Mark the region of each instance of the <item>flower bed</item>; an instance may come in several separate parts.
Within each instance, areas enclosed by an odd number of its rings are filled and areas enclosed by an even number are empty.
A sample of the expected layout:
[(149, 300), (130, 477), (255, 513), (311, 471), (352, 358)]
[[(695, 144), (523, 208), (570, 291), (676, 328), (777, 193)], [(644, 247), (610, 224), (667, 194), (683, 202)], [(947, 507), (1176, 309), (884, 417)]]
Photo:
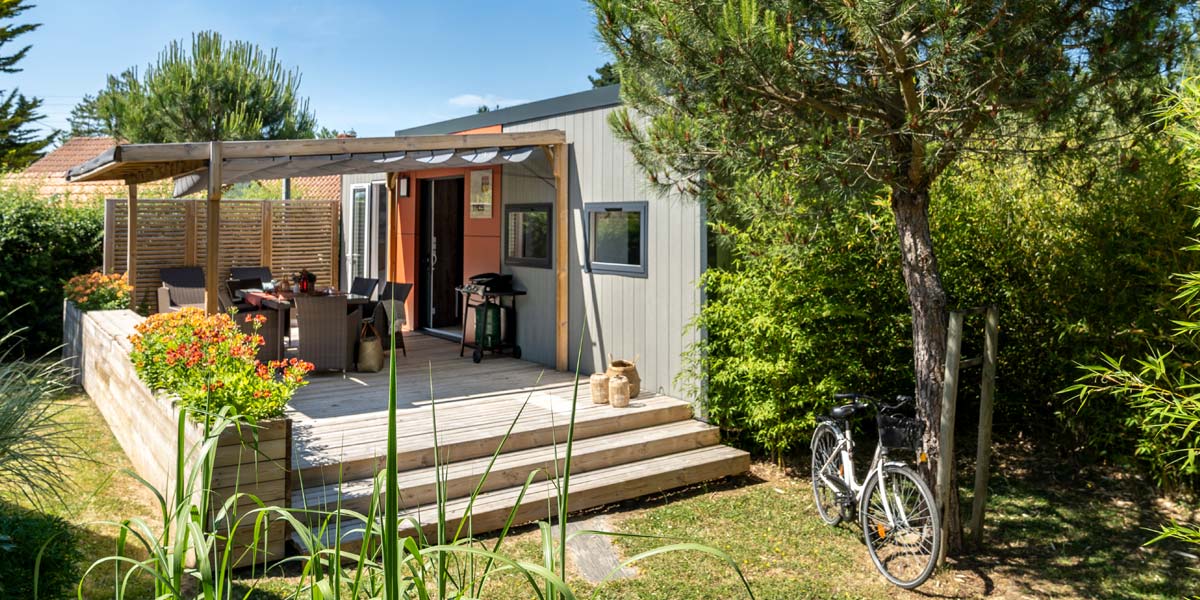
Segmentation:
[[(259, 398), (241, 408), (258, 419), (254, 427), (231, 427), (219, 432), (214, 456), (211, 489), (213, 506), (219, 506), (237, 493), (250, 493), (267, 505), (288, 507), (291, 499), (292, 426), (282, 412), (291, 391), (304, 382), (295, 380), (305, 365), (262, 365), (271, 377), (264, 378), (252, 352), (246, 357), (240, 347), (257, 342), (251, 322), (243, 332), (228, 315), (210, 317), (200, 314), (160, 315), (146, 319), (128, 310), (80, 312), (82, 384), (108, 424), (137, 473), (159, 490), (172, 490), (177, 474), (176, 462), (180, 412), (187, 401), (204, 408), (215, 407), (233, 388), (259, 390)], [(270, 522), (267, 541), (258, 541), (259, 553), (243, 555), (237, 562), (242, 566), (282, 558), (287, 527), (283, 521)], [(205, 439), (204, 426), (194, 417), (183, 430), (187, 457), (186, 473), (198, 458), (193, 452)], [(213, 373), (222, 369), (246, 381), (232, 386), (220, 385), (206, 392), (200, 385), (220, 379)], [(251, 527), (237, 533), (232, 543), (239, 554), (253, 543)], [(136, 354), (148, 366), (156, 391), (144, 381), (132, 359)], [(234, 514), (253, 508), (254, 503), (245, 498), (237, 503)], [(183, 350), (200, 341), (199, 355)], [(218, 355), (222, 351), (239, 353), (238, 357)], [(272, 390), (271, 398), (263, 398), (263, 390)], [(140, 353), (135, 347), (135, 338), (141, 345)], [(186, 401), (179, 391), (190, 395)], [(195, 332), (186, 329), (197, 324)]]
[(98, 272), (74, 276), (63, 287), (64, 292), (62, 342), (64, 359), (73, 372), (73, 381), (78, 384), (82, 382), (82, 370), (84, 363), (82, 356), (83, 348), (81, 328), (82, 324), (82, 315), (85, 311), (124, 309), (129, 307), (131, 288), (124, 274), (112, 274), (108, 275)]
[(67, 300), (74, 303), (81, 311), (125, 309), (129, 307), (132, 288), (129, 284), (125, 274), (105, 274), (98, 272), (74, 276), (64, 285), (64, 293)]
[(298, 360), (261, 362), (255, 358), (264, 338), (256, 333), (266, 319), (260, 315), (245, 317), (243, 323), (248, 331), (240, 327), (230, 314), (207, 315), (199, 309), (189, 308), (178, 312), (153, 315), (136, 327), (137, 333), (130, 338), (132, 345), (130, 357), (140, 378), (150, 389), (161, 390), (176, 396), (180, 405), (191, 410), (198, 419), (227, 407), (232, 415), (249, 422), (280, 417), (296, 389), (306, 384), (303, 377), (313, 369), (310, 363)]

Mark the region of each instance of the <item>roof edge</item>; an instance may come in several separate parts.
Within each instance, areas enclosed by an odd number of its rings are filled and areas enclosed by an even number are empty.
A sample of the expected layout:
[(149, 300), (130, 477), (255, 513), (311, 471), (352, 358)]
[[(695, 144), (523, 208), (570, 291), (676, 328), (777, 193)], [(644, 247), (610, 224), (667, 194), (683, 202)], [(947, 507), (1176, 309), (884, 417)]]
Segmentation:
[(620, 93), (620, 85), (616, 84), (489, 111), (395, 131), (396, 136), (410, 135), (449, 134), (497, 125), (506, 125), (537, 120), (565, 114), (617, 105), (621, 104)]

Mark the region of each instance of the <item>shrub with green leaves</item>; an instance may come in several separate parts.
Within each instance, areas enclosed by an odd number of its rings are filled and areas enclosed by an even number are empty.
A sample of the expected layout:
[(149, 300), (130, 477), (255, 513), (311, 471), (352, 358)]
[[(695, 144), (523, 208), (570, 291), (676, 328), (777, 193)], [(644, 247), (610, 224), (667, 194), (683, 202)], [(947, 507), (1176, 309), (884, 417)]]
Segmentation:
[(27, 356), (38, 356), (61, 344), (61, 300), (64, 283), (74, 274), (88, 272), (102, 265), (103, 210), (99, 204), (75, 205), (37, 197), (30, 191), (14, 187), (0, 187), (0, 264), (0, 314), (6, 314), (28, 303), (30, 307), (17, 312), (9, 325), (26, 329), (24, 351)]
[[(1110, 456), (1130, 456), (1143, 432), (1130, 424), (1131, 409), (1125, 405), (1079, 403), (1055, 394), (1075, 379), (1075, 364), (1103, 349), (1129, 351), (1163, 335), (1170, 327), (1171, 274), (1200, 266), (1199, 258), (1178, 250), (1189, 243), (1190, 206), (1200, 204), (1200, 194), (1186, 187), (1187, 176), (1168, 140), (1149, 135), (1135, 147), (1093, 157), (1077, 157), (1043, 165), (1022, 157), (993, 165), (969, 164), (942, 177), (932, 199), (932, 229), (952, 307), (999, 304), (1001, 327), (995, 426)], [(729, 265), (708, 271), (703, 282), (709, 298), (697, 322), (708, 338), (691, 351), (691, 380), (710, 417), (745, 445), (777, 455), (805, 445), (817, 414), (827, 409), (837, 391), (858, 391), (884, 396), (912, 392), (909, 310), (899, 272), (895, 227), (883, 198), (868, 191), (850, 199), (813, 199), (813, 192), (789, 186), (782, 174), (747, 176), (739, 185), (740, 200), (714, 216), (713, 228), (728, 245)], [(975, 409), (978, 371), (963, 371), (959, 413), (969, 420)], [(964, 353), (978, 354), (983, 328), (969, 319)]]
[(8, 505), (0, 505), (0, 598), (57, 598), (72, 597), (81, 574), (80, 564), (83, 558), (76, 531), (68, 522), (57, 516), (31, 511)]

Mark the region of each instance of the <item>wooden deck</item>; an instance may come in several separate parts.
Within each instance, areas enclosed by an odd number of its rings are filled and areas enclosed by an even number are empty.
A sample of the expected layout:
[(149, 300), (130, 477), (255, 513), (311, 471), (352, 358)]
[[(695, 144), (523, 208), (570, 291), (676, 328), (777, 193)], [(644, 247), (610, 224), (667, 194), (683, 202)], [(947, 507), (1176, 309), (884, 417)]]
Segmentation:
[[(551, 491), (544, 475), (560, 469), (575, 388), (573, 375), (509, 357), (487, 357), (480, 365), (458, 355), (458, 344), (423, 335), (408, 335), (408, 357), (398, 356), (396, 384), (398, 396), (398, 456), (404, 493), (400, 505), (415, 515), (434, 500), (434, 447), (440, 448), (443, 463), (450, 463), (447, 485), (450, 499), (469, 495), (509, 427), (513, 429), (473, 511), (472, 522), (476, 534), (502, 524), (530, 473), (540, 472), (541, 487), (529, 491), (517, 513), (525, 520), (537, 519)], [(644, 391), (627, 409), (592, 404), (586, 380), (579, 385), (572, 474), (580, 474), (572, 490), (570, 505), (579, 510), (746, 471), (750, 462), (743, 452), (720, 446), (718, 430), (693, 419), (689, 403)], [(317, 375), (293, 397), (288, 415), (293, 419), (293, 507), (328, 508), (334, 505), (365, 510), (371, 496), (372, 476), (382, 468), (386, 451), (388, 374), (384, 372)]]

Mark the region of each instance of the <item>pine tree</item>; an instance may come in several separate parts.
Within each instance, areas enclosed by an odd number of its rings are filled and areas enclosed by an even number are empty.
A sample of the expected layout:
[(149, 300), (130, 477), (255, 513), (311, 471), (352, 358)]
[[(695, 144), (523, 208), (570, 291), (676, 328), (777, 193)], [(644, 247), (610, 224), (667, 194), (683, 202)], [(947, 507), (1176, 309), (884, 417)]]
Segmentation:
[[(1144, 115), (1169, 74), (1192, 47), (1196, 6), (1189, 0), (1009, 0), (1005, 2), (905, 2), (894, 0), (592, 0), (601, 37), (616, 58), (625, 104), (638, 112), (616, 111), (611, 122), (616, 134), (630, 142), (635, 157), (653, 180), (698, 194), (714, 208), (740, 200), (729, 193), (731, 182), (764, 172), (844, 191), (886, 188), (899, 235), (902, 272), (910, 300), (918, 416), (925, 424), (925, 447), (932, 460), (937, 454), (948, 301), (936, 258), (928, 218), (930, 191), (940, 174), (966, 154), (1086, 149), (1112, 122)], [(946, 501), (952, 549), (956, 545), (958, 516), (953, 493)], [(774, 199), (779, 202), (804, 202), (791, 197)]]
[[(38, 112), (42, 105), (41, 99), (27, 97), (15, 89), (6, 92), (0, 91), (0, 140), (0, 170), (17, 170), (25, 167), (40, 157), (44, 151), (57, 137), (58, 131), (42, 137), (32, 125), (45, 117)], [(22, 69), (16, 66), (27, 54), (32, 47), (27, 45), (11, 54), (0, 54), (0, 73), (19, 73)], [(22, 0), (0, 0), (0, 21), (9, 21), (33, 7)], [(0, 25), (0, 49), (19, 36), (37, 29), (41, 24), (22, 24), (12, 26)]]
[(109, 135), (113, 128), (112, 124), (107, 122), (100, 114), (97, 97), (89, 94), (84, 96), (80, 103), (73, 108), (68, 120), (70, 137), (93, 137)]
[(620, 75), (616, 70), (615, 65), (611, 62), (607, 62), (595, 69), (596, 76), (589, 75), (588, 79), (593, 88), (603, 87), (620, 83)]
[(138, 143), (225, 140), (279, 139), (313, 138), (316, 133), (316, 120), (308, 106), (308, 100), (299, 95), (300, 71), (285, 69), (274, 50), (264, 51), (251, 43), (239, 41), (227, 42), (216, 32), (201, 32), (194, 35), (189, 46), (180, 41), (172, 42), (141, 75), (135, 67), (108, 78), (107, 86), (93, 97), (85, 97), (72, 114), (82, 131), (99, 131), (117, 138)]

